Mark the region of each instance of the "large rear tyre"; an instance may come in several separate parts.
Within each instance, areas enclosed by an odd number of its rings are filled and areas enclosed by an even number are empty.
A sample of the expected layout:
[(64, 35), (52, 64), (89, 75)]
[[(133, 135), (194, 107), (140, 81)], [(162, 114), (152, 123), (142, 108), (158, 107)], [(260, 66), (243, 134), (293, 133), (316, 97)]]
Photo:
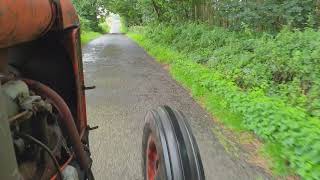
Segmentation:
[(204, 180), (205, 177), (198, 147), (187, 120), (181, 112), (174, 110), (167, 106), (162, 106), (148, 112), (145, 118), (145, 124), (143, 133), (142, 150), (143, 161), (142, 163), (143, 175), (145, 180)]

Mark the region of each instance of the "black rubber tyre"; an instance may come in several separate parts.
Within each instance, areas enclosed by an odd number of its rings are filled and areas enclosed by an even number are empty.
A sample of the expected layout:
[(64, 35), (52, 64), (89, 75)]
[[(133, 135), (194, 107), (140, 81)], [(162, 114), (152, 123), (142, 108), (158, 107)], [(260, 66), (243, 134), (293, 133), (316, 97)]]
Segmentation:
[(187, 120), (181, 112), (174, 110), (167, 106), (162, 106), (148, 112), (145, 118), (145, 124), (143, 133), (142, 150), (143, 161), (142, 162), (143, 175), (145, 180), (204, 180), (205, 178), (201, 158), (197, 144)]

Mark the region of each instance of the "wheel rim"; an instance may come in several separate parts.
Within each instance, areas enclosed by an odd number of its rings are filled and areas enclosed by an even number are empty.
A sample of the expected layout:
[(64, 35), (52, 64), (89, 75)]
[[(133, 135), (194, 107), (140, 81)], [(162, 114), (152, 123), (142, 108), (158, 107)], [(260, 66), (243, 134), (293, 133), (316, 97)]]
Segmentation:
[(148, 180), (155, 180), (156, 177), (158, 173), (159, 163), (159, 157), (158, 152), (156, 147), (154, 138), (151, 136), (150, 135), (148, 139), (147, 152), (147, 158), (146, 167)]

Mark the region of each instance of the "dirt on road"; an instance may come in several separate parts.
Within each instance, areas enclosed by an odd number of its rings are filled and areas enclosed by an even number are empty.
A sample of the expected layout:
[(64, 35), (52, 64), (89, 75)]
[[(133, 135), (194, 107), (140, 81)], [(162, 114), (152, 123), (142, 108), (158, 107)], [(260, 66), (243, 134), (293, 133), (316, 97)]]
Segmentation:
[(93, 159), (93, 170), (97, 180), (142, 180), (141, 159), (141, 149), (142, 133), (144, 122), (144, 117), (147, 111), (160, 105), (169, 105), (184, 112), (189, 119), (195, 136), (199, 146), (207, 180), (230, 180), (235, 179), (239, 180), (260, 179), (268, 179), (265, 173), (260, 169), (234, 157), (230, 156), (212, 133), (212, 129), (215, 125), (212, 120), (210, 115), (190, 97), (189, 92), (182, 87), (174, 80), (170, 76), (167, 71), (141, 48), (131, 40), (124, 35), (118, 34), (107, 34), (87, 44), (83, 49), (84, 59), (85, 80), (87, 85), (97, 85), (96, 89), (88, 91), (86, 95), (89, 124), (94, 125), (98, 125), (100, 128), (92, 132), (90, 136)]

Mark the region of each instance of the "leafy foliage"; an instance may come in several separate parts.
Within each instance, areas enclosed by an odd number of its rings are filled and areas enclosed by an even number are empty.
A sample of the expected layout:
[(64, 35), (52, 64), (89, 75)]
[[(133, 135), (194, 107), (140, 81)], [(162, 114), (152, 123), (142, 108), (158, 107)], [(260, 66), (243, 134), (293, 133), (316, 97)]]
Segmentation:
[(100, 22), (99, 27), (101, 30), (100, 32), (96, 32), (91, 30), (92, 29), (86, 29), (82, 28), (81, 35), (81, 43), (84, 44), (88, 43), (89, 42), (94, 39), (98, 38), (100, 36), (105, 33), (108, 33), (109, 31), (109, 27), (107, 23), (105, 22), (106, 23), (101, 23)]
[(86, 44), (90, 42), (92, 40), (99, 37), (100, 35), (101, 37), (101, 34), (97, 32), (89, 31), (82, 31), (81, 36), (81, 42), (82, 44)]
[(113, 12), (118, 13), (128, 21), (129, 25), (148, 23), (157, 21), (164, 22), (182, 22), (189, 21), (198, 22), (203, 22), (236, 30), (242, 30), (244, 24), (252, 29), (259, 31), (269, 31), (276, 32), (282, 29), (283, 26), (289, 26), (293, 28), (318, 27), (320, 18), (320, 0), (244, 0), (240, 1), (228, 0), (152, 0), (124, 0), (120, 1), (116, 0), (108, 0), (106, 3), (106, 7)]
[(320, 65), (319, 61), (320, 53), (320, 32), (310, 29), (303, 31), (289, 31), (285, 29), (278, 34), (274, 36), (265, 33), (261, 35), (254, 33), (249, 30), (242, 32), (235, 32), (220, 28), (211, 28), (205, 25), (189, 24), (171, 25), (161, 24), (146, 27), (144, 30), (146, 37), (160, 43), (171, 47), (197, 62), (203, 64), (220, 73), (226, 78), (234, 83), (244, 91), (249, 91), (257, 89), (261, 90), (268, 96), (280, 99), (290, 105), (302, 108), (307, 113), (312, 116), (320, 118)]
[[(245, 128), (252, 131), (267, 142), (277, 144), (281, 160), (288, 160), (288, 166), (293, 169), (304, 179), (320, 179), (320, 130), (319, 115), (309, 110), (307, 104), (317, 110), (317, 104), (320, 96), (313, 94), (320, 91), (310, 90), (319, 88), (319, 54), (319, 32), (309, 29), (303, 32), (292, 32), (284, 30), (277, 37), (266, 34), (260, 36), (249, 31), (238, 33), (218, 28), (211, 29), (207, 26), (191, 24), (184, 24), (179, 26), (161, 25), (144, 28), (136, 28), (140, 34), (131, 34), (129, 35), (160, 61), (171, 64), (171, 72), (176, 79), (191, 90), (195, 96), (205, 96), (210, 94), (211, 98), (207, 105), (216, 108), (215, 104), (221, 104), (221, 109), (240, 116), (239, 120)], [(303, 91), (304, 78), (308, 80), (309, 91)], [(308, 99), (314, 103), (302, 104)], [(239, 77), (245, 77), (239, 81)]]
[(103, 4), (101, 0), (73, 0), (73, 3), (75, 7), (80, 18), (81, 24), (81, 28), (85, 31), (91, 31), (98, 32), (102, 33), (103, 31), (99, 25), (105, 19), (101, 18), (99, 21), (98, 16), (102, 14), (100, 14), (99, 7), (103, 9)]
[(221, 24), (225, 27), (228, 27), (234, 29), (241, 29), (241, 24), (247, 24), (250, 28), (255, 29), (261, 31), (261, 30), (278, 31), (285, 25), (297, 28), (303, 28), (309, 25), (312, 26), (317, 25), (308, 21), (311, 17), (314, 20), (318, 18), (317, 15), (317, 6), (319, 7), (318, 1), (312, 0), (306, 0), (302, 1), (298, 0), (269, 0), (265, 1), (255, 0), (241, 1), (225, 0), (223, 1), (219, 1), (218, 0), (214, 8), (216, 9), (214, 21), (219, 24)]
[(127, 25), (141, 24), (142, 22), (142, 15), (139, 9), (138, 2), (138, 0), (120, 0), (122, 1), (116, 0), (106, 0), (102, 2), (108, 9), (110, 11), (114, 13), (118, 14), (127, 21), (128, 24)]
[[(76, 9), (80, 19), (81, 27), (81, 40), (82, 44), (85, 44), (94, 39), (98, 37), (103, 33), (107, 33), (109, 30), (108, 24), (105, 21), (104, 16), (107, 14), (105, 12), (100, 10), (104, 10), (102, 1), (100, 0), (73, 0), (73, 3)], [(99, 16), (102, 18), (98, 19), (98, 17)]]

